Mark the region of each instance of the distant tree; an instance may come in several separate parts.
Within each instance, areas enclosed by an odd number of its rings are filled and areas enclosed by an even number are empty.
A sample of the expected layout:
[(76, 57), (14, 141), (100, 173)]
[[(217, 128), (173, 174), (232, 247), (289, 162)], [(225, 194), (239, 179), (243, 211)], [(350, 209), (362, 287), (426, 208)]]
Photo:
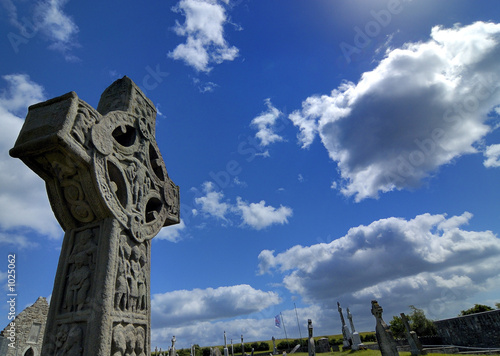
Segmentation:
[(260, 342), (258, 348), (255, 350), (262, 351), (266, 351), (270, 350), (270, 347), (268, 343), (266, 342)]
[(343, 342), (342, 338), (330, 338), (329, 341), (329, 345), (332, 346), (337, 345), (341, 345)]
[(282, 350), (280, 351), (287, 350), (290, 348), (290, 343), (287, 341), (282, 341), (277, 344), (277, 349)]
[[(463, 316), (477, 313), (494, 310), (494, 309), (489, 306), (480, 304), (475, 304), (474, 307), (471, 308), (466, 310), (462, 310), (459, 316)], [(500, 304), (500, 303), (496, 303), (499, 304)]]
[(375, 333), (373, 333), (369, 334), (361, 335), (361, 341), (364, 342), (377, 342)]
[(498, 309), (500, 309), (500, 303), (495, 303), (495, 307)]
[(393, 316), (393, 319), (389, 322), (390, 329), (392, 333), (395, 338), (406, 338), (406, 331), (401, 317), (399, 316)]
[[(410, 327), (410, 330), (416, 332), (418, 336), (431, 336), (436, 335), (436, 328), (431, 319), (427, 319), (423, 310), (419, 309), (412, 305), (408, 307), (413, 311), (407, 316)], [(390, 328), (395, 338), (406, 338), (406, 331), (401, 317), (397, 316), (394, 316), (390, 323)]]

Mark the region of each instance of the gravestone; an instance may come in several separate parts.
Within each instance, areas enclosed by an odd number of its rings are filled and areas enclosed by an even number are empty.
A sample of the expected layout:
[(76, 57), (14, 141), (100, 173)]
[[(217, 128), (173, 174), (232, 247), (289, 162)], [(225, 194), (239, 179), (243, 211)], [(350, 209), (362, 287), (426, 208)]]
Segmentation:
[(274, 336), (272, 337), (273, 349), (273, 355), (277, 355), (278, 353), (278, 351), (276, 345), (276, 340)]
[(215, 347), (214, 350), (214, 356), (222, 356), (222, 354), (219, 348), (217, 347)]
[(244, 345), (244, 339), (242, 334), (241, 336), (241, 344), (242, 356), (246, 355), (245, 354)]
[(350, 330), (349, 329), (345, 322), (345, 320), (343, 314), (342, 309), (339, 302), (337, 302), (338, 307), (338, 311), (340, 315), (342, 325), (343, 345), (343, 351), (348, 350), (350, 350), (352, 346), (352, 342)]
[(224, 356), (229, 356), (228, 348), (227, 347), (227, 342), (226, 333), (224, 330), (224, 346), (223, 353), (224, 351)]
[(294, 346), (294, 347), (290, 352), (290, 354), (294, 354), (300, 347), (302, 345), (298, 344)]
[(352, 317), (352, 315), (350, 312), (349, 308), (347, 308), (347, 313), (348, 319), (350, 323), (352, 334), (351, 332), (352, 340), (352, 349), (356, 351), (360, 349), (360, 348), (364, 346), (361, 341), (360, 335), (359, 334), (355, 329)]
[(168, 353), (169, 353), (169, 356), (176, 356), (176, 352), (175, 345), (176, 339), (175, 335), (174, 335), (171, 340), (171, 342), (172, 344)]
[(316, 351), (318, 353), (326, 353), (330, 352), (330, 347), (328, 338), (319, 338), (321, 339), (317, 340)]
[(44, 180), (52, 209), (65, 233), (51, 299), (42, 351), (43, 356), (68, 355), (117, 356), (134, 354), (138, 356), (149, 354), (151, 349), (150, 330), (151, 313), (150, 302), (150, 273), (151, 239), (165, 226), (179, 223), (179, 189), (169, 177), (155, 139), (156, 109), (128, 76), (116, 81), (103, 92), (96, 111), (74, 92), (31, 106), (14, 148), (10, 151), (11, 156), (19, 158)]
[(308, 355), (310, 356), (314, 356), (316, 355), (315, 346), (315, 342), (313, 336), (313, 329), (312, 320), (310, 319), (308, 319), (308, 337), (309, 335), (308, 344)]
[(414, 356), (425, 355), (428, 353), (422, 349), (424, 348), (423, 347), (415, 331), (411, 331), (409, 323), (407, 318), (405, 314), (404, 313), (400, 313), (402, 320), (403, 324), (404, 324), (407, 336), (408, 343), (410, 347), (411, 355)]
[(383, 310), (376, 300), (371, 301), (372, 307), (371, 311), (376, 319), (376, 336), (379, 348), (383, 356), (398, 356), (397, 346), (391, 331), (389, 327), (385, 322), (382, 317)]

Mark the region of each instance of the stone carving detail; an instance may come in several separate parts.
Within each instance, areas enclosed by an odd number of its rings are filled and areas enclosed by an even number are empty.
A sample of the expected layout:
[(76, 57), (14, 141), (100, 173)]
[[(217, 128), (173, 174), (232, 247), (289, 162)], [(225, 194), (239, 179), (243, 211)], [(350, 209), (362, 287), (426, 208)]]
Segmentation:
[(150, 351), (150, 295), (149, 288), (151, 239), (165, 226), (180, 223), (179, 189), (169, 177), (155, 139), (155, 125), (156, 109), (152, 103), (128, 77), (116, 81), (103, 92), (96, 111), (73, 92), (31, 106), (15, 145), (10, 151), (11, 156), (19, 158), (45, 181), (52, 210), (65, 232), (63, 244), (47, 319), (46, 330), (41, 354), (45, 356), (68, 355), (110, 356), (115, 355), (145, 356)]
[(94, 161), (98, 186), (107, 206), (114, 214), (124, 227), (131, 231), (133, 237), (140, 242), (150, 238), (157, 233), (169, 216), (178, 216), (178, 188), (169, 179), (159, 151), (149, 140), (153, 136), (152, 128), (139, 118), (132, 114), (121, 112), (110, 112), (92, 129), (92, 142), (97, 149), (94, 156)]
[(87, 307), (89, 302), (88, 297), (92, 278), (95, 268), (97, 248), (97, 237), (99, 233), (99, 228), (90, 228), (74, 234), (74, 243), (72, 251), (68, 259), (67, 282), (66, 281), (65, 295), (62, 306), (62, 311), (67, 312), (80, 311)]
[(121, 241), (119, 249), (117, 277), (115, 287), (115, 295), (114, 306), (116, 310), (136, 312), (145, 312), (148, 308), (148, 302), (146, 297), (147, 291), (147, 283), (145, 269), (148, 258), (146, 242), (142, 243), (138, 243), (129, 238), (124, 232), (120, 237)]
[(118, 324), (113, 329), (112, 343), (111, 356), (146, 356), (145, 343), (146, 334), (144, 326), (134, 326), (132, 323), (125, 326), (122, 324)]
[(55, 345), (55, 350), (54, 355), (59, 356), (78, 356), (83, 355), (82, 340), (83, 342), (83, 331), (80, 326), (76, 325), (63, 324), (57, 329)]
[(91, 208), (86, 196), (76, 164), (72, 161), (70, 157), (59, 152), (49, 154), (45, 157), (49, 166), (50, 166), (47, 170), (52, 172), (54, 176), (58, 181), (62, 196), (66, 203), (72, 216), (81, 223), (89, 223), (95, 220), (95, 215)]
[(72, 135), (79, 144), (83, 146), (86, 150), (90, 150), (91, 148), (89, 144), (89, 132), (91, 128), (99, 119), (99, 114), (91, 106), (84, 102), (79, 101), (78, 105), (77, 114), (74, 125), (71, 131)]

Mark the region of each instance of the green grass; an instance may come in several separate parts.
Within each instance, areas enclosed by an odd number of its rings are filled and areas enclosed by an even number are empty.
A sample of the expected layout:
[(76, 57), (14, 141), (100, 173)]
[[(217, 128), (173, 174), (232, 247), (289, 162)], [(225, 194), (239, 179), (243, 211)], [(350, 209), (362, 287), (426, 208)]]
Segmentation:
[[(333, 352), (316, 354), (316, 356), (381, 356), (381, 352), (377, 350), (360, 350), (356, 351), (347, 351)], [(450, 356), (449, 354), (429, 353), (428, 352), (427, 356)], [(399, 352), (399, 356), (411, 356), (411, 352)], [(301, 356), (308, 356), (308, 353), (303, 352), (299, 353), (295, 353), (292, 355)], [(468, 354), (468, 356), (477, 356), (472, 354)]]

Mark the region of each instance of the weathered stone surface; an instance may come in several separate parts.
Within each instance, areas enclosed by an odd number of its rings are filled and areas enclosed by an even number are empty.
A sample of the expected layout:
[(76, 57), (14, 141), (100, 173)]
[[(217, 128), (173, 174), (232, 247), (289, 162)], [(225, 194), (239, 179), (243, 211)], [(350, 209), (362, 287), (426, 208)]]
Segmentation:
[(379, 348), (383, 356), (399, 356), (396, 343), (394, 339), (391, 331), (389, 327), (385, 322), (382, 317), (383, 310), (376, 300), (371, 301), (372, 307), (371, 311), (376, 319), (376, 336)]
[[(15, 343), (14, 347), (7, 346), (3, 355), (7, 356), (28, 355), (39, 356), (42, 348), (42, 343), (46, 325), (46, 322), (49, 306), (46, 299), (42, 297), (39, 297), (36, 302), (19, 313), (13, 321), (15, 330)], [(2, 332), (2, 336), (7, 337), (9, 336), (10, 323)]]
[(328, 338), (319, 338), (321, 339), (317, 340), (316, 351), (318, 353), (325, 353), (330, 352), (330, 347)]
[(150, 352), (150, 288), (149, 283), (151, 246), (150, 241), (164, 226), (179, 223), (179, 189), (169, 177), (155, 139), (155, 121), (156, 111), (152, 103), (128, 77), (118, 80), (105, 90), (96, 111), (73, 92), (31, 107), (15, 145), (10, 154), (21, 159), (46, 182), (47, 192), (55, 215), (65, 232), (63, 244), (52, 295), (42, 353), (44, 355), (144, 355)]
[(361, 341), (360, 335), (359, 334), (355, 329), (351, 312), (350, 311), (348, 307), (347, 309), (347, 313), (348, 319), (350, 323), (352, 334), (351, 332), (352, 348), (354, 351), (358, 350), (364, 346)]
[(444, 344), (458, 345), (462, 346), (471, 347), (500, 348), (500, 309), (453, 318), (440, 320), (433, 322), (436, 326), (438, 335), (441, 336)]
[(312, 320), (310, 319), (308, 319), (308, 333), (309, 337), (308, 342), (308, 355), (311, 356), (315, 356), (316, 352), (315, 346), (315, 342), (313, 336), (313, 329)]
[(400, 313), (401, 318), (406, 330), (407, 340), (410, 347), (410, 351), (412, 356), (427, 355), (426, 351), (424, 351), (421, 343), (415, 331), (411, 331), (408, 319), (404, 313)]
[(340, 315), (342, 327), (343, 341), (343, 351), (348, 350), (350, 350), (352, 346), (352, 342), (351, 333), (348, 326), (346, 325), (342, 310), (342, 309), (339, 302), (337, 302), (338, 307), (338, 311)]

